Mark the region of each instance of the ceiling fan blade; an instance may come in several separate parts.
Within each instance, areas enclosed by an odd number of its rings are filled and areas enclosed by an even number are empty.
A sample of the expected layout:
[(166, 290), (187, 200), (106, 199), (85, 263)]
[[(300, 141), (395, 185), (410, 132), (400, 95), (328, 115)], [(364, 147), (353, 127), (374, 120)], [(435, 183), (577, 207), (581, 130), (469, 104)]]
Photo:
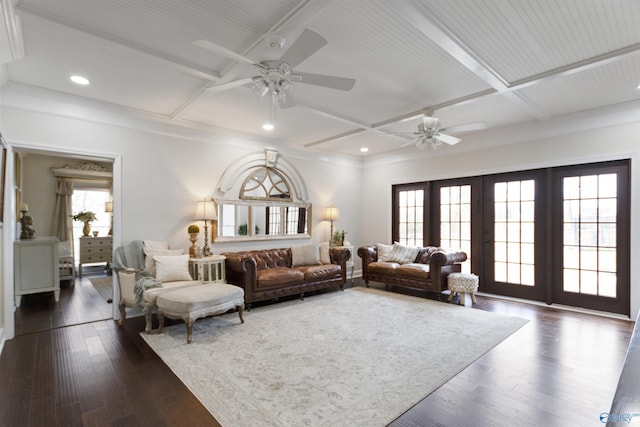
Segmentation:
[(441, 130), (445, 131), (452, 133), (460, 133), (469, 132), (477, 130), (483, 130), (487, 128), (486, 123), (482, 122), (475, 122), (471, 123), (449, 127), (441, 129)]
[(215, 93), (223, 91), (251, 83), (254, 81), (254, 77), (248, 77), (216, 85), (210, 86), (205, 90), (209, 93)]
[(288, 64), (291, 68), (295, 68), (299, 64), (325, 45), (328, 42), (322, 36), (306, 28), (302, 33), (283, 55), (280, 60), (280, 61)]
[(238, 62), (243, 62), (251, 65), (256, 64), (256, 62), (232, 51), (207, 40), (198, 40), (191, 42), (195, 45), (211, 52), (216, 53), (231, 59)]
[(347, 91), (351, 90), (355, 83), (355, 79), (340, 77), (318, 74), (297, 72), (294, 74), (300, 77), (300, 83), (315, 85), (335, 89)]
[(461, 139), (448, 135), (440, 133), (439, 133), (435, 135), (435, 139), (439, 140), (440, 141), (449, 145), (454, 145), (460, 142), (462, 140)]

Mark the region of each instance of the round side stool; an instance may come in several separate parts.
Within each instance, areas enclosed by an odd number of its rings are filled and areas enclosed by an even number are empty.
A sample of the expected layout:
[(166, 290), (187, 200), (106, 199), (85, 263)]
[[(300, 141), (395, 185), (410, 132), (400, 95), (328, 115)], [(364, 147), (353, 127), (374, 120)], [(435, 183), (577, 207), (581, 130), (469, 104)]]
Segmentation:
[(477, 292), (479, 279), (477, 275), (465, 273), (452, 273), (448, 275), (448, 285), (450, 292), (448, 300), (451, 301), (456, 292), (460, 294), (459, 305), (465, 305), (465, 294), (470, 294), (473, 303), (476, 303), (475, 292)]

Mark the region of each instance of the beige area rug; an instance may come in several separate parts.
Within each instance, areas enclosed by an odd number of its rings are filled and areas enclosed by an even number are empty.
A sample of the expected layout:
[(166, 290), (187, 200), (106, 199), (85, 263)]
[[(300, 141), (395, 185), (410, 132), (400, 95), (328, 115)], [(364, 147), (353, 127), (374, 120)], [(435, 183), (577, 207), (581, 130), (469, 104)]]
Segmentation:
[(237, 313), (199, 320), (194, 325), (193, 344), (186, 345), (186, 327), (181, 323), (165, 329), (162, 334), (141, 335), (153, 349), (224, 427), (252, 426), (385, 426), (525, 324), (527, 320), (369, 288), (353, 288), (345, 290), (257, 308), (245, 313), (245, 323), (240, 325)]
[(111, 275), (106, 277), (92, 278), (89, 279), (91, 283), (94, 287), (102, 296), (108, 303), (112, 303), (113, 293), (113, 279)]

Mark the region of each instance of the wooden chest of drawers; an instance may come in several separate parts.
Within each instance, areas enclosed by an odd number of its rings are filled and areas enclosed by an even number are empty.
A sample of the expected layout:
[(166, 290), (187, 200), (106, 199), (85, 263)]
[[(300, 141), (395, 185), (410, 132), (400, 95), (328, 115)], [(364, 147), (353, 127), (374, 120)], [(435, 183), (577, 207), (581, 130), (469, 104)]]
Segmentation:
[(80, 255), (78, 274), (81, 278), (82, 275), (82, 264), (101, 263), (111, 263), (112, 259), (112, 236), (106, 236), (104, 237), (79, 237), (80, 245), (79, 251)]

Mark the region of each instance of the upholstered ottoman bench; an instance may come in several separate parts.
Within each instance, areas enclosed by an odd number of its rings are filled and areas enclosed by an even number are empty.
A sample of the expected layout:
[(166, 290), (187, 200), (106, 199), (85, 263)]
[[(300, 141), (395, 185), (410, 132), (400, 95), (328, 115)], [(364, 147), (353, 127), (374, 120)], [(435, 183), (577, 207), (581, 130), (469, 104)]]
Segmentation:
[(476, 303), (475, 294), (478, 288), (478, 276), (474, 274), (460, 273), (450, 273), (448, 276), (448, 287), (450, 291), (449, 298), (450, 302), (456, 292), (460, 294), (459, 305), (465, 305), (465, 294), (469, 293), (472, 299), (472, 303)]
[(164, 293), (158, 296), (156, 303), (158, 311), (159, 328), (157, 332), (162, 333), (165, 316), (174, 319), (183, 319), (187, 328), (187, 343), (191, 343), (193, 324), (199, 318), (221, 314), (233, 309), (237, 309), (241, 323), (244, 323), (243, 315), (244, 307), (244, 292), (242, 288), (233, 285), (214, 283), (188, 287)]

